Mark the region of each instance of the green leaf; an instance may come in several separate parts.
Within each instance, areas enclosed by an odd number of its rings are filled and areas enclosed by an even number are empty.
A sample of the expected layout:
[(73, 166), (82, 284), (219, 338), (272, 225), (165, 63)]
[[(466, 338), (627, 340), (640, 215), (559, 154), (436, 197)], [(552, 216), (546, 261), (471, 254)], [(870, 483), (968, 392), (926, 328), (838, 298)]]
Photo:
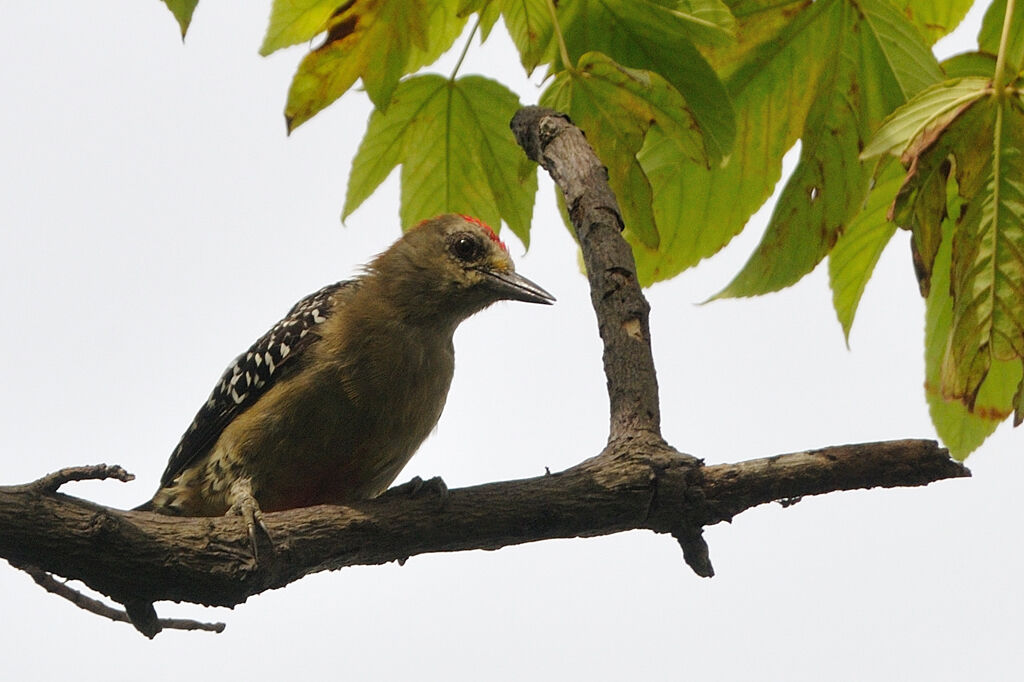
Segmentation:
[(553, 34), (553, 28), (550, 11), (547, 5), (548, 0), (496, 0), (492, 4), (500, 10), (507, 29), (519, 53), (521, 63), (528, 74), (546, 60), (545, 54), (550, 50)]
[(949, 79), (955, 79), (975, 76), (990, 79), (994, 76), (996, 61), (994, 55), (980, 52), (968, 52), (955, 55), (943, 61), (941, 65)]
[(944, 397), (941, 387), (942, 364), (948, 346), (953, 314), (949, 275), (951, 262), (952, 221), (948, 220), (944, 222), (944, 236), (936, 257), (933, 284), (926, 303), (925, 348), (925, 391), (931, 417), (939, 436), (955, 458), (962, 460), (978, 447), (1011, 412), (1011, 400), (1024, 375), (1020, 363), (999, 361), (994, 363), (979, 390), (973, 410), (969, 410), (962, 401)]
[(748, 54), (768, 43), (776, 40), (794, 16), (807, 7), (807, 1), (800, 0), (729, 0), (727, 4), (734, 18), (731, 32), (737, 39), (728, 44), (699, 45), (701, 52), (721, 79), (727, 80), (745, 60)]
[(969, 77), (937, 83), (922, 91), (889, 115), (861, 153), (863, 159), (889, 152), (900, 154), (916, 139), (920, 138), (927, 128), (940, 124), (944, 115), (956, 112), (961, 107), (977, 99), (987, 92), (990, 82), (988, 78)]
[[(408, 64), (416, 62), (416, 50), (428, 54), (432, 50), (427, 31), (433, 22), (425, 0), (406, 0), (399, 2), (384, 0), (352, 0), (327, 21), (327, 35), (323, 44), (308, 54), (302, 61), (290, 87), (285, 112), (289, 132), (341, 96), (361, 77), (369, 97), (380, 110), (386, 107), (400, 79), (407, 71)], [(455, 11), (451, 1), (439, 2), (444, 11)]]
[[(978, 38), (979, 49), (995, 56), (998, 52), (1003, 25), (1006, 12), (1007, 0), (994, 0), (988, 8), (984, 16)], [(1006, 62), (1009, 69), (1013, 74), (1019, 74), (1024, 68), (1024, 2), (1018, 0), (1014, 6), (1006, 53)]]
[(914, 266), (922, 296), (928, 297), (934, 261), (941, 238), (941, 225), (947, 214), (947, 185), (951, 167), (950, 159), (955, 156), (959, 161), (958, 171), (961, 181), (966, 178), (968, 152), (963, 151), (972, 148), (976, 134), (974, 127), (962, 124), (962, 117), (975, 115), (968, 110), (980, 101), (984, 91), (979, 91), (969, 98), (963, 98), (955, 108), (943, 111), (916, 131), (901, 155), (901, 160), (907, 168), (906, 176), (894, 199), (890, 215), (899, 225), (913, 231), (912, 250)]
[(961, 193), (967, 201), (953, 237), (952, 272), (953, 315), (950, 342), (942, 364), (942, 389), (944, 397), (960, 399), (970, 408), (974, 406), (980, 389), (994, 361), (1018, 361), (1024, 357), (1024, 197), (1024, 113), (1009, 100), (1001, 103), (993, 97), (984, 107), (974, 107), (974, 117), (964, 116), (961, 125), (973, 127), (972, 145), (959, 151), (957, 175)]
[(730, 152), (735, 139), (735, 119), (728, 93), (716, 74), (691, 41), (695, 33), (693, 18), (669, 6), (675, 3), (652, 0), (576, 0), (559, 4), (558, 13), (570, 59), (576, 62), (587, 52), (601, 52), (621, 66), (655, 72), (666, 80), (682, 95), (688, 113), (696, 122), (704, 136), (708, 155), (714, 163)]
[(974, 3), (974, 0), (893, 0), (893, 4), (912, 22), (926, 39), (928, 44), (932, 45), (940, 38), (950, 33), (958, 26)]
[(501, 15), (500, 13), (499, 0), (457, 0), (456, 15), (461, 18), (465, 18), (474, 13), (479, 13), (479, 24), (480, 38), (481, 42), (486, 41), (493, 27)]
[(867, 2), (857, 2), (855, 10), (863, 13), (863, 25), (867, 32), (865, 40), (874, 53), (863, 58), (862, 66), (878, 74), (879, 82), (872, 84), (883, 89), (895, 85), (899, 91), (897, 98), (899, 104), (942, 79), (942, 72), (935, 57), (926, 43), (922, 41), (920, 32), (898, 12), (893, 10), (891, 0), (871, 0)]
[(833, 296), (833, 305), (847, 341), (860, 300), (882, 252), (895, 232), (895, 226), (886, 216), (893, 195), (899, 187), (903, 178), (902, 168), (893, 160), (883, 160), (872, 190), (868, 195), (863, 208), (851, 222), (829, 255), (829, 280)]
[(668, 0), (660, 2), (688, 24), (688, 35), (696, 44), (727, 45), (735, 43), (736, 21), (727, 4), (719, 0)]
[(261, 55), (266, 56), (279, 49), (308, 41), (327, 30), (328, 21), (334, 13), (349, 4), (344, 0), (274, 0), (271, 10), (269, 24), (262, 44), (259, 51)]
[(428, 10), (425, 34), (427, 36), (426, 47), (413, 44), (409, 59), (404, 68), (403, 74), (414, 73), (423, 67), (432, 64), (450, 49), (465, 27), (468, 16), (457, 14), (458, 0), (431, 0), (428, 4)]
[(903, 182), (896, 194), (896, 198), (890, 211), (890, 218), (900, 226), (912, 231), (912, 255), (921, 295), (926, 298), (929, 293), (934, 261), (941, 240), (942, 222), (947, 216), (946, 187), (951, 168), (949, 160), (936, 155), (930, 157), (927, 163), (911, 172), (915, 177), (915, 182)]
[(658, 232), (651, 209), (651, 191), (645, 174), (636, 156), (643, 144), (645, 135), (653, 124), (668, 138), (675, 153), (695, 161), (706, 162), (702, 140), (682, 98), (676, 90), (657, 74), (623, 67), (601, 53), (587, 53), (580, 58), (578, 68), (561, 72), (541, 97), (541, 104), (567, 113), (583, 131), (608, 169), (610, 183), (618, 198), (626, 225), (627, 236), (634, 236), (648, 248), (657, 248)]
[(351, 214), (398, 165), (402, 164), (400, 222), (407, 227), (440, 213), (455, 212), (473, 215), (497, 227), (503, 220), (527, 246), (537, 183), (535, 166), (525, 158), (512, 136), (507, 124), (520, 105), (517, 96), (500, 83), (478, 76), (467, 76), (454, 81), (435, 75), (412, 76), (399, 84), (386, 111), (377, 110), (371, 115), (367, 132), (353, 162), (343, 218)]
[(171, 12), (179, 25), (182, 37), (184, 39), (191, 21), (194, 12), (199, 0), (162, 0)]
[[(640, 281), (645, 284), (671, 277), (717, 251), (742, 229), (750, 215), (767, 199), (781, 174), (781, 158), (799, 136), (816, 92), (814, 86), (826, 71), (828, 61), (821, 57), (830, 51), (839, 15), (840, 2), (823, 0), (808, 6), (797, 4), (763, 9), (764, 15), (780, 15), (789, 20), (781, 30), (746, 54), (741, 66), (730, 75), (727, 85), (737, 116), (737, 140), (726, 166), (709, 169), (683, 162), (661, 146), (646, 145), (640, 159), (654, 190), (654, 209), (661, 237), (657, 252), (634, 249)], [(764, 25), (775, 25), (762, 16)]]
[(862, 0), (857, 7), (844, 3), (835, 3), (832, 43), (825, 55), (828, 71), (816, 85), (817, 92), (803, 131), (800, 161), (780, 195), (764, 238), (740, 273), (718, 296), (739, 297), (765, 293), (789, 286), (811, 271), (832, 248), (840, 233), (862, 207), (875, 165), (861, 162), (858, 153), (874, 129), (892, 109), (941, 76), (941, 69), (914, 29), (886, 0)]

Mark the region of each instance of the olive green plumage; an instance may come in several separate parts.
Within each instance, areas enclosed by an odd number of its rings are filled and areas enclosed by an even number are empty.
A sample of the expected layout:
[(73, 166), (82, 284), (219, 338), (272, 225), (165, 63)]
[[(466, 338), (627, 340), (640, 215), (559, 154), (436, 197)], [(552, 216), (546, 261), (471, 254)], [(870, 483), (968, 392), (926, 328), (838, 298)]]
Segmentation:
[(454, 368), (453, 334), (460, 321), (501, 299), (551, 304), (551, 295), (516, 273), (507, 251), (488, 226), (470, 217), (446, 215), (419, 224), (372, 261), (360, 278), (328, 286), (302, 300), (227, 370), (173, 453), (155, 497), (140, 509), (192, 516), (221, 515), (231, 510), (257, 520), (260, 512), (374, 497), (386, 489), (437, 423), (445, 403)]

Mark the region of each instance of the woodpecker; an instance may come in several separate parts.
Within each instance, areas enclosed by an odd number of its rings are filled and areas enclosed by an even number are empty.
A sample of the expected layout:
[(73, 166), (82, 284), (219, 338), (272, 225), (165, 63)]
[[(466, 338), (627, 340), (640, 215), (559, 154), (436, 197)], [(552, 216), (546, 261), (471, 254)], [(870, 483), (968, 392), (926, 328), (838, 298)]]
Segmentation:
[(256, 552), (255, 528), (262, 525), (262, 513), (326, 503), (337, 504), (379, 496), (392, 482), (439, 420), (454, 372), (453, 331), (465, 319), (500, 299), (549, 304), (555, 299), (541, 287), (516, 273), (507, 249), (487, 224), (467, 216), (448, 214), (421, 222), (368, 264), (358, 278), (329, 285), (301, 300), (227, 369), (173, 451), (154, 498), (137, 509), (184, 516), (242, 515)]

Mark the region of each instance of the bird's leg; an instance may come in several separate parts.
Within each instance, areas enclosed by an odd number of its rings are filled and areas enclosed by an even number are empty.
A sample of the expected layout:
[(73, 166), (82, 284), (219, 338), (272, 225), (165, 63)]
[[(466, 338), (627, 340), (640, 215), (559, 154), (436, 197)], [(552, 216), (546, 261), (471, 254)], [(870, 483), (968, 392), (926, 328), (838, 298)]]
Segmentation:
[(384, 496), (405, 495), (411, 498), (418, 497), (423, 491), (429, 491), (433, 493), (437, 496), (439, 503), (439, 509), (443, 509), (447, 502), (449, 495), (449, 490), (446, 484), (441, 477), (436, 476), (424, 481), (420, 476), (416, 476), (408, 482), (390, 488), (383, 493)]
[(231, 485), (228, 492), (228, 498), (232, 502), (227, 514), (241, 515), (245, 522), (254, 559), (258, 564), (259, 559), (258, 548), (257, 527), (263, 532), (266, 538), (272, 542), (270, 534), (263, 520), (263, 515), (258, 503), (253, 494), (251, 480), (247, 476), (235, 480)]

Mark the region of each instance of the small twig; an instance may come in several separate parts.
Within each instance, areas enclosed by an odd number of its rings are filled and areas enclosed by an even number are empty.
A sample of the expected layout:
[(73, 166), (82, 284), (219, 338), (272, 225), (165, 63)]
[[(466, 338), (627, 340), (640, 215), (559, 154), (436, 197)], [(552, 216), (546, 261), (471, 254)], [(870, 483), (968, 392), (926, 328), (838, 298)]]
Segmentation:
[(33, 490), (43, 493), (55, 493), (63, 484), (76, 481), (113, 479), (123, 482), (128, 482), (134, 480), (135, 476), (118, 465), (99, 464), (86, 466), (68, 467), (46, 475), (27, 485)]
[[(37, 584), (47, 591), (67, 600), (86, 611), (114, 621), (135, 624), (126, 611), (114, 608), (100, 601), (87, 596), (56, 579), (50, 574), (34, 566), (21, 565), (16, 567), (30, 575)], [(224, 623), (205, 623), (188, 619), (156, 619), (157, 630), (151, 633), (135, 627), (151, 638), (161, 629), (194, 630), (208, 631), (220, 633), (227, 627)]]
[(677, 540), (682, 550), (686, 564), (700, 577), (710, 578), (714, 576), (714, 570), (709, 555), (709, 548), (703, 536), (702, 528), (697, 527), (687, 527), (673, 533), (673, 537)]

